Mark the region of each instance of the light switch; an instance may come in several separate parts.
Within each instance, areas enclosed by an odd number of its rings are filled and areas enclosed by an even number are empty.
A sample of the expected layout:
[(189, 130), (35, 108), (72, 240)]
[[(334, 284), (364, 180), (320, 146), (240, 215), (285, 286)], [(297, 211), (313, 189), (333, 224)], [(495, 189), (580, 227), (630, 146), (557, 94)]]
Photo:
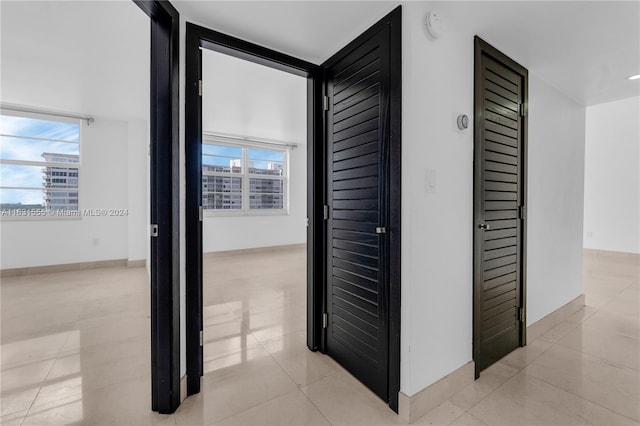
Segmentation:
[(426, 192), (429, 193), (436, 193), (437, 185), (437, 171), (432, 169), (427, 169), (426, 174)]

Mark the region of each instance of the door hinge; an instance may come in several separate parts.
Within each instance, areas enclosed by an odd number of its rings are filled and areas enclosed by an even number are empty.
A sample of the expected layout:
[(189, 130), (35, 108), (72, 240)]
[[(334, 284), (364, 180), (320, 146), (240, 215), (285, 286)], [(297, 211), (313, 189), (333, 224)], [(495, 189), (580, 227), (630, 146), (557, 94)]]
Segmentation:
[(518, 321), (524, 321), (525, 315), (525, 309), (524, 307), (520, 307), (519, 309), (518, 307)]
[(328, 205), (324, 205), (323, 208), (323, 218), (324, 220), (328, 220), (329, 218), (329, 207)]
[(323, 110), (325, 111), (329, 111), (329, 97), (327, 96), (323, 96)]
[(198, 92), (199, 96), (202, 96), (203, 88), (203, 84), (202, 80), (199, 80), (198, 85)]
[(158, 237), (158, 225), (156, 224), (151, 224), (150, 227), (150, 236), (153, 237)]
[(200, 330), (199, 335), (199, 343), (200, 347), (203, 347), (203, 330)]
[(520, 103), (520, 115), (521, 117), (525, 117), (527, 113), (527, 111), (526, 104), (522, 103), (521, 105)]
[(328, 315), (327, 313), (323, 313), (322, 320), (322, 325), (323, 329), (327, 328), (328, 324)]
[(526, 207), (524, 206), (519, 206), (518, 209), (518, 219), (526, 219)]
[(306, 226), (308, 227), (310, 226), (310, 222), (309, 218), (306, 218)]
[(199, 221), (202, 222), (203, 220), (203, 206), (199, 206)]

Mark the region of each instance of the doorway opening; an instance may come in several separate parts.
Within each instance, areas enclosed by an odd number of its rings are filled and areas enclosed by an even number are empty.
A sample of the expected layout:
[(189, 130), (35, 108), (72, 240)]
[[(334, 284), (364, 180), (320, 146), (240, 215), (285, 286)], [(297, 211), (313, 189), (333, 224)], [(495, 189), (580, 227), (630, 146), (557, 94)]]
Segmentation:
[[(200, 391), (201, 377), (204, 373), (205, 357), (201, 343), (205, 341), (204, 328), (203, 252), (216, 250), (215, 244), (226, 244), (213, 238), (206, 242), (204, 222), (250, 218), (255, 227), (258, 210), (271, 210), (271, 214), (281, 214), (292, 206), (286, 195), (294, 185), (291, 181), (291, 174), (301, 162), (306, 163), (306, 174), (298, 177), (295, 186), (299, 189), (300, 180), (307, 181), (306, 190), (297, 191), (296, 209), (300, 208), (300, 194), (304, 197), (303, 205), (308, 211), (301, 219), (306, 227), (307, 257), (307, 274), (314, 274), (314, 253), (311, 243), (314, 229), (313, 214), (314, 205), (309, 209), (310, 198), (305, 193), (314, 194), (308, 183), (314, 180), (307, 177), (313, 173), (316, 125), (313, 108), (308, 108), (310, 98), (316, 96), (312, 77), (317, 69), (316, 65), (188, 23), (187, 27), (186, 106), (185, 120), (187, 177), (186, 200), (187, 315), (187, 394), (191, 395)], [(216, 58), (234, 66), (253, 67), (254, 71), (272, 73), (285, 71), (293, 75), (286, 78), (304, 78), (305, 97), (304, 102), (305, 112), (302, 125), (307, 155), (300, 158), (304, 150), (294, 147), (296, 141), (276, 140), (261, 135), (247, 134), (245, 121), (242, 128), (220, 128), (220, 123), (210, 122), (211, 129), (206, 129), (203, 113), (209, 100), (213, 121), (216, 107), (220, 115), (224, 113), (224, 105), (220, 96), (216, 99), (215, 88), (216, 82), (212, 80), (207, 90), (207, 76), (202, 74), (208, 61)], [(227, 177), (225, 168), (206, 170), (208, 162), (212, 164), (223, 161), (229, 172)], [(245, 332), (250, 320), (245, 317), (245, 326), (239, 328), (238, 339), (248, 339)], [(220, 193), (215, 185), (223, 184), (226, 179), (228, 187), (225, 194)], [(235, 246), (216, 246), (225, 250), (241, 248), (239, 238)], [(305, 332), (311, 327), (308, 314), (304, 313), (303, 319), (308, 323)], [(247, 312), (245, 308), (230, 306), (238, 313)], [(267, 104), (262, 108), (269, 108), (270, 99), (256, 99)], [(252, 256), (261, 254), (244, 252), (245, 261)], [(228, 274), (216, 274), (217, 279), (230, 278)], [(315, 350), (316, 342), (309, 342), (307, 333), (307, 345)], [(207, 99), (203, 97), (208, 89), (215, 90)], [(243, 217), (223, 217), (230, 214), (245, 215)], [(215, 304), (216, 295), (212, 295), (213, 299), (207, 301)], [(292, 158), (295, 154), (296, 164), (292, 166)], [(215, 254), (204, 258), (225, 256)], [(243, 95), (251, 99), (251, 92)], [(245, 233), (244, 227), (236, 232)]]
[[(203, 142), (208, 137), (223, 143), (229, 135), (205, 135), (203, 125), (203, 89), (206, 85), (203, 69), (203, 53), (208, 49), (306, 78), (307, 217), (306, 344), (308, 349), (328, 354), (396, 411), (398, 407), (400, 352), (400, 199), (401, 11), (400, 6), (319, 66), (187, 22), (185, 118), (186, 159), (187, 389), (189, 395), (199, 392), (204, 371), (203, 282), (203, 159), (205, 155), (228, 157), (230, 172), (237, 172), (237, 188), (242, 188), (242, 170), (232, 171), (233, 163), (249, 168), (250, 148), (236, 147), (237, 152), (205, 152)], [(251, 207), (251, 187), (248, 195), (235, 191), (236, 208)], [(228, 207), (232, 209), (234, 196), (228, 195)], [(220, 195), (220, 207), (225, 205), (225, 197)], [(223, 171), (210, 171), (215, 176)]]
[[(306, 171), (307, 156), (306, 137), (306, 78), (206, 49), (202, 49), (202, 158), (203, 334), (203, 361), (205, 380), (226, 368), (253, 360), (272, 363), (270, 369), (276, 371), (281, 368), (291, 376), (297, 374), (279, 357), (286, 348), (306, 350)], [(298, 385), (307, 385), (305, 377), (298, 377)], [(271, 356), (280, 360), (281, 365), (270, 360)]]

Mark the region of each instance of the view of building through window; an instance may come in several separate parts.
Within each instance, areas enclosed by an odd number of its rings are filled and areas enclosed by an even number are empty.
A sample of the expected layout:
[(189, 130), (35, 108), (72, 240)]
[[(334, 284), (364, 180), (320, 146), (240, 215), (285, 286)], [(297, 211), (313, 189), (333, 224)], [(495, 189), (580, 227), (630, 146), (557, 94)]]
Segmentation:
[(287, 151), (258, 148), (247, 146), (229, 146), (208, 144), (203, 144), (202, 167), (202, 173), (203, 209), (213, 211), (222, 210), (243, 212), (253, 210), (261, 210), (284, 211), (286, 207), (287, 167)]
[[(45, 187), (44, 192), (45, 209), (54, 209), (78, 210), (78, 167), (72, 167), (48, 166), (43, 169), (43, 178)], [(79, 155), (67, 154), (43, 153), (42, 155), (47, 162), (66, 163), (79, 163)]]
[(0, 209), (3, 215), (22, 215), (29, 216), (28, 212), (39, 211), (51, 212), (60, 211), (78, 211), (79, 192), (78, 187), (80, 160), (80, 121), (64, 119), (37, 114), (16, 114), (4, 111), (0, 115)]

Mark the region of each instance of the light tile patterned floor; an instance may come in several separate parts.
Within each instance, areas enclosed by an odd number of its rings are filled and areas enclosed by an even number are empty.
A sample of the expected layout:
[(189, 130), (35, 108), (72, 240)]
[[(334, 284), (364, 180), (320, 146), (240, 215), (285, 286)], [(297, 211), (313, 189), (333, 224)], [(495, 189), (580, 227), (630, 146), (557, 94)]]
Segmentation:
[[(305, 349), (305, 254), (303, 248), (255, 254), (205, 256), (205, 373), (201, 394), (188, 398), (174, 415), (161, 415), (150, 412), (149, 289), (144, 268), (117, 268), (4, 278), (1, 285), (2, 353), (2, 424), (189, 425), (193, 424), (270, 425), (334, 424), (339, 425), (402, 425), (402, 421), (361, 384), (328, 357)], [(636, 424), (640, 420), (639, 281), (640, 266), (637, 260), (585, 255), (584, 279), (587, 306), (572, 317), (483, 372), (481, 378), (418, 420), (415, 424), (497, 425), (538, 424)]]

